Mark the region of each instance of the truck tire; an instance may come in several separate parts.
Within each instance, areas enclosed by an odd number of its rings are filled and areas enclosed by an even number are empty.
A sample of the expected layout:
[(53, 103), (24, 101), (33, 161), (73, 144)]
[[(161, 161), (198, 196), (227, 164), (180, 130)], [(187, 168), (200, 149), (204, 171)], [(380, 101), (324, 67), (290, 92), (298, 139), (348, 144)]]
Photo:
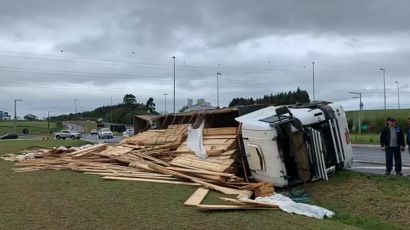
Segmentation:
[(56, 138), (56, 139), (60, 140), (61, 138), (61, 137), (57, 135)]
[(71, 138), (73, 140), (75, 140), (76, 139), (74, 135), (72, 135)]

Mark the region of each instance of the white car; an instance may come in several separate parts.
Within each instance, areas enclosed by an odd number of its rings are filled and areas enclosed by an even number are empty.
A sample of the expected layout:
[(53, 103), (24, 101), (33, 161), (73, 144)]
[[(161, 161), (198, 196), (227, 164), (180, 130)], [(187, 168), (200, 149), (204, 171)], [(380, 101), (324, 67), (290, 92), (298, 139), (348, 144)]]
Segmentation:
[(109, 128), (102, 128), (98, 131), (98, 135), (99, 139), (103, 139), (106, 138), (111, 139), (113, 138), (113, 134)]
[(129, 137), (134, 135), (134, 129), (125, 129), (127, 130), (123, 132), (123, 137)]

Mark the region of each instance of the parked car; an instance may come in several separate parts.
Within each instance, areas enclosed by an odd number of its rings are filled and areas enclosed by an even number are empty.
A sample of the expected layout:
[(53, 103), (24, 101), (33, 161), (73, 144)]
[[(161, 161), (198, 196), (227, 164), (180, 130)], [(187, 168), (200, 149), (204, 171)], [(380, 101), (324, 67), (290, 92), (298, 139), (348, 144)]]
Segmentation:
[(81, 138), (81, 134), (77, 132), (75, 132), (71, 130), (62, 130), (59, 132), (54, 134), (55, 138), (58, 139), (63, 139), (70, 138), (74, 140), (75, 139), (79, 139)]
[(123, 137), (129, 137), (134, 135), (134, 129), (125, 129), (127, 130), (123, 132)]
[(113, 134), (109, 128), (102, 128), (98, 131), (98, 135), (99, 139), (103, 139), (106, 138), (110, 139), (113, 138)]
[(0, 136), (0, 139), (16, 139), (19, 137), (15, 134), (6, 134), (2, 136)]
[(90, 135), (98, 135), (98, 133), (97, 129), (93, 129), (90, 131)]

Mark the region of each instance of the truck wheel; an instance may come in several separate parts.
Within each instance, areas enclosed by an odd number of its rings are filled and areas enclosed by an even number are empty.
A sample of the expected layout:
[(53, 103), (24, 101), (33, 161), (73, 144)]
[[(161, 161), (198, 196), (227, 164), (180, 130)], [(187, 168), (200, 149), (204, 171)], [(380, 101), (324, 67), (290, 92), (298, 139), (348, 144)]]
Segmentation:
[(76, 139), (75, 136), (71, 136), (71, 139), (74, 140)]
[(56, 139), (60, 140), (62, 138), (60, 136), (56, 136)]

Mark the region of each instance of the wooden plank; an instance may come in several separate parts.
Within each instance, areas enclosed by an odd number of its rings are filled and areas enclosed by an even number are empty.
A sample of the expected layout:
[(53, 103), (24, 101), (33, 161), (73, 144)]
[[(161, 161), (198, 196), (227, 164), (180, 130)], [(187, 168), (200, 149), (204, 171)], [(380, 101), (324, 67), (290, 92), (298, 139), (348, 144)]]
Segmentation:
[(222, 128), (209, 128), (203, 129), (203, 135), (205, 136), (222, 135), (236, 135), (237, 133), (237, 127), (224, 127)]
[(147, 164), (149, 168), (162, 173), (175, 176), (181, 178), (190, 180), (196, 183), (200, 184), (204, 187), (210, 189), (221, 192), (225, 194), (232, 195), (238, 195), (237, 198), (241, 198), (244, 197), (248, 198), (252, 196), (253, 192), (248, 190), (239, 190), (225, 187), (212, 184), (204, 181), (198, 178), (186, 175), (185, 174), (170, 170), (162, 166), (151, 163), (148, 162)]
[(169, 163), (172, 165), (174, 164), (185, 165), (199, 169), (202, 169), (210, 171), (221, 172), (226, 172), (229, 167), (234, 163), (234, 159), (229, 159), (221, 161), (217, 161), (209, 160), (206, 159), (202, 160), (198, 158), (195, 156), (191, 158), (192, 157), (189, 157), (179, 156), (175, 158)]
[(215, 172), (206, 170), (198, 169), (189, 169), (174, 167), (167, 167), (168, 169), (182, 172), (193, 173), (201, 174), (216, 175), (232, 178), (238, 178), (235, 174), (225, 173)]
[(133, 181), (151, 182), (158, 183), (175, 184), (185, 185), (198, 186), (201, 184), (195, 183), (186, 182), (176, 181), (172, 181), (152, 179), (134, 178), (120, 177), (104, 176), (103, 179), (110, 180), (116, 180)]
[(113, 156), (117, 156), (125, 154), (130, 152), (134, 149), (132, 148), (120, 146), (118, 146), (114, 147), (108, 148), (101, 152), (97, 153), (96, 154), (96, 155), (103, 156), (108, 156), (106, 157)]
[(164, 161), (148, 155), (141, 153), (137, 153), (139, 154), (135, 154), (143, 158), (145, 158), (153, 161), (162, 165), (166, 166), (170, 166), (170, 164), (169, 163)]
[(229, 146), (237, 140), (235, 139), (205, 139), (204, 141), (203, 139), (203, 144), (206, 145), (227, 145)]
[(101, 151), (107, 148), (107, 144), (96, 144), (98, 145), (94, 145), (88, 148), (82, 149), (74, 152), (68, 153), (67, 152), (67, 156), (80, 157), (92, 152), (97, 151)]
[(148, 176), (150, 175), (143, 176), (145, 175), (139, 175), (127, 174), (127, 175), (115, 173), (104, 173), (88, 172), (84, 172), (84, 174), (88, 175), (92, 175), (109, 176), (116, 177), (133, 178), (138, 178), (151, 179), (155, 179), (166, 180), (173, 181), (177, 180), (176, 178), (168, 177)]
[(203, 136), (204, 141), (205, 140), (210, 139), (236, 139), (237, 137), (237, 135), (211, 135), (207, 136)]
[(184, 205), (189, 206), (195, 206), (199, 205), (208, 193), (209, 191), (209, 189), (201, 187), (200, 187), (185, 201)]

